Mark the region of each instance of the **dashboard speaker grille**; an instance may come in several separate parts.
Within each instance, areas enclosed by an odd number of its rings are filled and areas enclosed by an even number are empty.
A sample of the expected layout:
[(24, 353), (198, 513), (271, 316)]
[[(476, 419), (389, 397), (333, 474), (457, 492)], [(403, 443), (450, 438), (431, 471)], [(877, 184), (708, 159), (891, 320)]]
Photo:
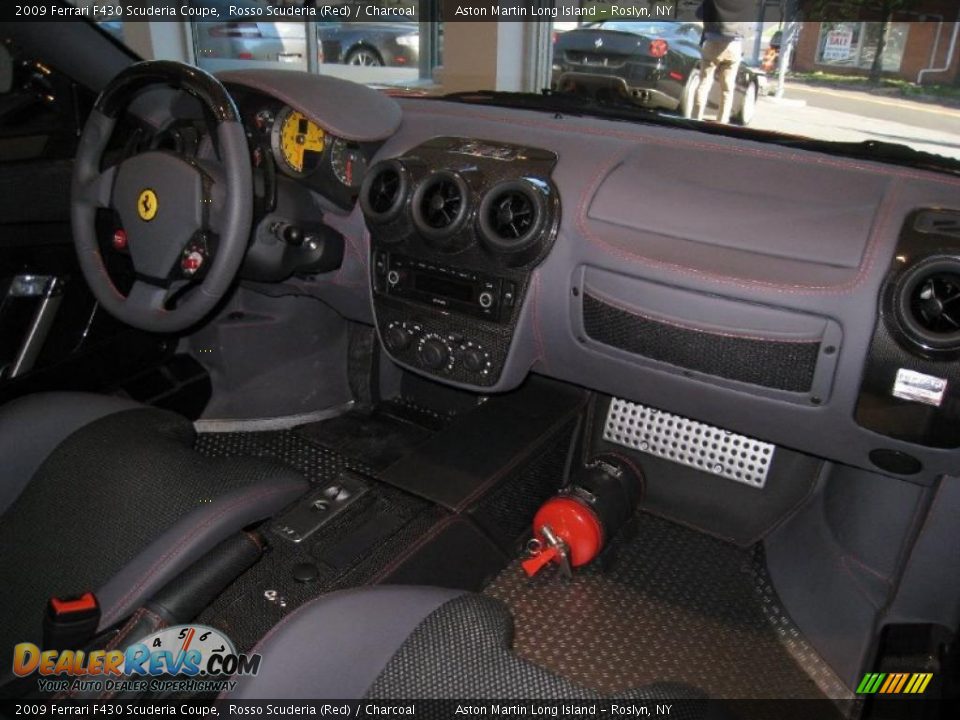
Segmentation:
[(603, 439), (613, 443), (757, 488), (763, 488), (775, 453), (775, 445), (761, 441), (683, 417), (617, 398), (612, 398), (603, 428)]
[(680, 327), (641, 316), (609, 304), (585, 292), (583, 300), (583, 320), (586, 334), (595, 341), (634, 354), (682, 368), (732, 380), (792, 392), (808, 392), (812, 385), (820, 349), (820, 341), (784, 341), (749, 338)]

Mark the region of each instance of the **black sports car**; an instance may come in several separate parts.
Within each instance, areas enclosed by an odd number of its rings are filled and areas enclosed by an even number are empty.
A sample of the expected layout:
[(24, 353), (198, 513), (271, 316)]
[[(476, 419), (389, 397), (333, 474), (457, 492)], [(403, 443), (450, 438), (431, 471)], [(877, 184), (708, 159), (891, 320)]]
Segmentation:
[(318, 37), (323, 50), (324, 62), (368, 66), (417, 66), (419, 59), (419, 27), (417, 22), (386, 22), (338, 22), (321, 24), (318, 29)]
[[(692, 117), (696, 90), (699, 82), (700, 40), (702, 29), (698, 23), (669, 23), (606, 21), (556, 35), (554, 46), (552, 87), (557, 90), (595, 94), (612, 93), (626, 97), (643, 106), (678, 111), (686, 117)], [(738, 73), (733, 118), (744, 126), (752, 121), (758, 96), (765, 82), (763, 71), (742, 62)], [(720, 91), (719, 84), (715, 82), (710, 97), (710, 107), (719, 105)]]

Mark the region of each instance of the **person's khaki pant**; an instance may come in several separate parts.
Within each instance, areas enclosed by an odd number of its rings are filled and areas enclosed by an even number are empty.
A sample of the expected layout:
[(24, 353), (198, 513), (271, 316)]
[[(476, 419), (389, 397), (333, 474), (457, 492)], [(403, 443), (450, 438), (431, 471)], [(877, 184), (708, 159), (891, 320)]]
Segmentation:
[(728, 123), (732, 112), (737, 73), (742, 57), (742, 42), (738, 39), (733, 40), (708, 40), (701, 46), (700, 81), (695, 100), (695, 117), (699, 120), (703, 120), (714, 78), (714, 74), (718, 72), (722, 95), (717, 120), (723, 123)]

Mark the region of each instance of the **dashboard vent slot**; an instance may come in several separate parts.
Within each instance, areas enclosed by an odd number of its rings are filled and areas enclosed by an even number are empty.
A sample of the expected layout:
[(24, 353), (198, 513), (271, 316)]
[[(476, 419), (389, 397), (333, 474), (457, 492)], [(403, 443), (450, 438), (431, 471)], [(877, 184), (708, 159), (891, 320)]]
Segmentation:
[(930, 211), (918, 213), (913, 227), (918, 231), (926, 233), (945, 235), (960, 238), (960, 214), (946, 212)]
[(481, 203), (478, 221), (480, 233), (487, 246), (499, 253), (517, 253), (528, 249), (540, 240), (545, 221), (546, 209), (543, 192), (529, 181), (509, 181), (497, 185), (488, 192)]
[(895, 309), (902, 329), (906, 337), (926, 350), (945, 351), (960, 350), (960, 258), (950, 257), (935, 257), (923, 261), (905, 272), (895, 289)]
[(457, 174), (448, 172), (438, 172), (428, 177), (417, 190), (413, 199), (413, 214), (414, 224), (421, 233), (432, 238), (438, 238), (450, 236), (460, 228), (467, 214), (468, 204), (468, 189), (462, 178)]
[(399, 161), (389, 160), (378, 164), (368, 173), (361, 188), (360, 197), (361, 205), (366, 217), (373, 222), (378, 223), (388, 222), (396, 217), (403, 208), (409, 185), (408, 176), (405, 168)]
[(710, 425), (618, 398), (612, 398), (603, 429), (603, 440), (760, 489), (764, 487), (776, 449), (774, 445)]

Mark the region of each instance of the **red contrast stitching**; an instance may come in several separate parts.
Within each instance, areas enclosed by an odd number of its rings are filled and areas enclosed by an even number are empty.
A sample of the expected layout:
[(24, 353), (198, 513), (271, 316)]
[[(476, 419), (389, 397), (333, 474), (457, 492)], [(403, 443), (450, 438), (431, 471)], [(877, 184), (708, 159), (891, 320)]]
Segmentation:
[(289, 488), (276, 488), (265, 490), (248, 497), (241, 498), (223, 507), (219, 511), (205, 519), (153, 564), (133, 587), (112, 606), (110, 611), (104, 615), (105, 619), (111, 617), (121, 609), (130, 599), (136, 595), (158, 570), (162, 566), (178, 553), (197, 535), (203, 530), (228, 513), (236, 508), (252, 504), (278, 494), (291, 492)]

